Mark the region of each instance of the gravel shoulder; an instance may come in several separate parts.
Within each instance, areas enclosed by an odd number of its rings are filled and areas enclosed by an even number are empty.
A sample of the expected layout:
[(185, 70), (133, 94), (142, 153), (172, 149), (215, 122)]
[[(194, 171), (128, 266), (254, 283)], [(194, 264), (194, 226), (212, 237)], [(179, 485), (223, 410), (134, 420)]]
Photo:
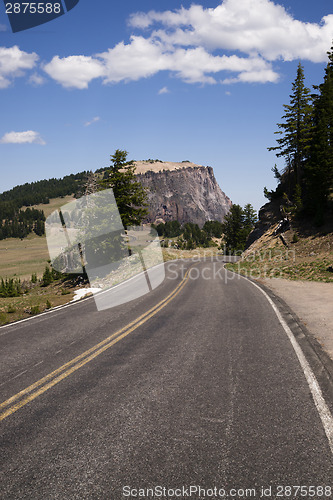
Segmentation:
[(285, 301), (301, 320), (310, 332), (318, 341), (333, 360), (333, 285), (328, 283), (301, 281), (293, 281), (285, 279), (275, 278), (267, 279), (258, 280), (272, 290), (277, 295)]

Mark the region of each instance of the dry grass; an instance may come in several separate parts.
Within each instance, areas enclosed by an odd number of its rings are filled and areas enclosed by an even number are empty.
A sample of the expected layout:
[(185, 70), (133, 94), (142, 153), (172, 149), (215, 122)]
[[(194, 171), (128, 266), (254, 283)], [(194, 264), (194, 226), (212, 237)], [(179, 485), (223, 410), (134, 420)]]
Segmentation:
[(12, 238), (0, 241), (0, 277), (20, 277), (22, 280), (31, 278), (32, 273), (37, 273), (38, 276), (42, 276), (49, 257), (45, 236), (39, 237), (35, 235), (29, 235), (29, 237), (22, 240), (16, 238)]
[(40, 204), (32, 207), (43, 211), (46, 217), (48, 217), (53, 211), (58, 209), (64, 205), (76, 199), (72, 196), (64, 196), (66, 197), (61, 197), (53, 199), (51, 199), (49, 204)]
[(222, 254), (217, 247), (203, 248), (199, 247), (192, 250), (181, 250), (170, 248), (164, 248), (162, 249), (164, 261), (179, 259), (192, 259), (210, 257)]
[(39, 283), (26, 293), (19, 297), (9, 298), (0, 298), (0, 325), (2, 325), (30, 317), (35, 314), (43, 312), (49, 308), (64, 304), (72, 300), (74, 293), (74, 288), (67, 288), (61, 281), (57, 281), (47, 287), (42, 287)]
[(329, 282), (333, 283), (333, 272), (328, 271), (333, 264), (333, 232), (321, 233), (309, 235), (298, 233), (297, 228), (293, 226), (290, 230), (283, 234), (288, 247), (284, 245), (278, 236), (274, 236), (274, 226), (269, 230), (244, 253), (241, 260), (235, 264), (227, 264), (228, 268), (254, 278), (271, 278), (275, 277), (296, 280)]
[[(30, 279), (33, 272), (37, 274), (38, 278), (42, 276), (49, 257), (46, 240), (45, 236), (39, 237), (34, 234), (30, 234), (27, 238), (21, 240), (17, 238), (11, 238), (0, 241), (0, 277), (18, 277), (22, 280)], [(63, 198), (52, 199), (49, 204), (37, 205), (34, 207), (44, 211), (46, 217), (58, 208), (74, 199), (71, 195)]]

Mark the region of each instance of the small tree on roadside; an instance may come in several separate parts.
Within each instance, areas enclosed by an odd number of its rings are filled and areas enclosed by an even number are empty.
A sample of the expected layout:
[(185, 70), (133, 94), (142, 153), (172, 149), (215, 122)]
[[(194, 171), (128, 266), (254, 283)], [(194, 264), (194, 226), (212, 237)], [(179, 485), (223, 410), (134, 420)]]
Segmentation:
[(49, 267), (47, 265), (43, 274), (42, 282), (43, 286), (47, 286), (51, 284), (53, 281), (53, 276), (51, 271)]

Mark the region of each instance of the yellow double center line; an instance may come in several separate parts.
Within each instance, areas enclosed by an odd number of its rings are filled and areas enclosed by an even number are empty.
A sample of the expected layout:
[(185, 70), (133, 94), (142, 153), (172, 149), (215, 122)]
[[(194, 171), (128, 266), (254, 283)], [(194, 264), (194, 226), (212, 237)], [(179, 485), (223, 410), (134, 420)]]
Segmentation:
[(180, 284), (164, 299), (138, 318), (113, 334), (94, 346), (31, 385), (0, 404), (0, 422), (42, 394), (91, 361), (142, 325), (172, 301), (185, 285), (189, 278), (189, 269), (185, 275)]

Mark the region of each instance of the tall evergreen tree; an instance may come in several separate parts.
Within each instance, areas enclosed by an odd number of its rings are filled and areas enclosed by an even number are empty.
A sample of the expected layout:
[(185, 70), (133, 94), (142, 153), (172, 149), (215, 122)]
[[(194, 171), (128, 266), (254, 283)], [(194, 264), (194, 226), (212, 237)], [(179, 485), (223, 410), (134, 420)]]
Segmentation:
[(146, 203), (147, 194), (140, 182), (137, 181), (135, 175), (135, 166), (133, 161), (127, 161), (128, 152), (117, 149), (111, 157), (111, 167), (105, 172), (104, 179), (99, 183), (103, 189), (112, 188), (121, 218), (125, 229), (130, 226), (135, 225), (139, 225), (147, 214)]
[[(283, 116), (284, 121), (277, 124), (280, 130), (275, 133), (281, 135), (277, 140), (278, 146), (268, 148), (269, 151), (274, 150), (278, 151), (277, 157), (284, 157), (286, 164), (285, 172), (288, 177), (288, 181), (291, 191), (288, 195), (292, 195), (296, 185), (300, 185), (301, 181), (304, 163), (308, 156), (311, 137), (311, 122), (312, 108), (310, 90), (304, 85), (304, 72), (301, 63), (299, 63), (296, 78), (292, 86), (292, 92), (290, 96), (290, 104), (284, 105), (285, 113)], [(293, 174), (293, 181), (291, 184), (291, 178)]]
[(319, 92), (314, 99), (313, 126), (313, 131), (310, 152), (310, 159), (307, 165), (305, 175), (307, 193), (306, 194), (306, 200), (309, 211), (315, 213), (318, 219), (322, 219), (324, 212), (333, 189), (333, 45), (328, 53), (329, 62), (326, 67), (324, 79), (323, 83), (313, 88)]
[(239, 251), (244, 251), (248, 237), (254, 226), (257, 220), (257, 216), (251, 204), (245, 204), (244, 210), (240, 205), (234, 204), (231, 208), (228, 214), (225, 216), (223, 225), (224, 239), (225, 244), (230, 254)]
[(243, 229), (244, 229), (243, 222), (243, 211), (241, 206), (237, 204), (233, 204), (229, 212), (224, 219), (223, 228), (225, 244), (229, 252), (232, 253), (244, 249), (245, 245)]

